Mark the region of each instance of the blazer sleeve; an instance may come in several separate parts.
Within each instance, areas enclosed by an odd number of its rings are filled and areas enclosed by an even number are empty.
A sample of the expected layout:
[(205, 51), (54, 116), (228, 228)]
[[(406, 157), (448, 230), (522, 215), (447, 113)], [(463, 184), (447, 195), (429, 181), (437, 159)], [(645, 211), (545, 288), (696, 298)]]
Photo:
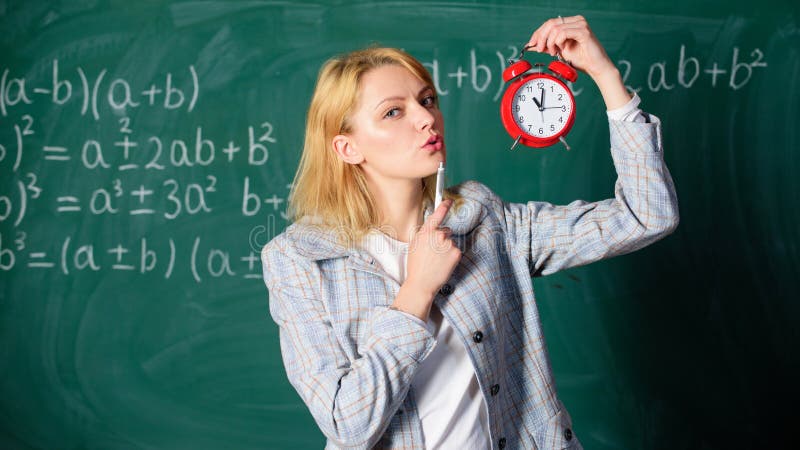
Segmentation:
[(618, 177), (615, 184), (614, 198), (591, 203), (579, 200), (563, 206), (557, 206), (544, 202), (510, 203), (502, 202), (507, 235), (511, 246), (530, 257), (529, 265), (532, 276), (548, 275), (564, 269), (631, 252), (646, 246), (674, 231), (679, 221), (678, 203), (674, 185), (663, 156), (660, 122), (656, 116), (650, 116), (652, 123), (641, 123), (613, 120), (609, 121), (611, 152)]
[(320, 279), (316, 262), (307, 260), (293, 253), (290, 247), (276, 243), (277, 238), (262, 250), (263, 274), (269, 293), (269, 305), (271, 316), (278, 326), (282, 356), (288, 379), (307, 406), (323, 434), (340, 448), (371, 448), (381, 437), (406, 395), (419, 363), (428, 355), (435, 345), (435, 339), (423, 322), (399, 311), (381, 307), (376, 307), (368, 317), (366, 345), (358, 349), (358, 358), (351, 360), (337, 339), (324, 301), (320, 297)]

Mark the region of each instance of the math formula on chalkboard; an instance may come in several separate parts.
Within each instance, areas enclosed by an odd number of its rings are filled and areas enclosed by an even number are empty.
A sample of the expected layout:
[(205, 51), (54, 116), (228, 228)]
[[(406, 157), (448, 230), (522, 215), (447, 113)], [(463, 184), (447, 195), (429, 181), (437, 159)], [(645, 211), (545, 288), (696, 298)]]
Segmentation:
[[(13, 231), (0, 234), (0, 270), (8, 271), (20, 266), (28, 269), (57, 270), (64, 275), (107, 270), (146, 273), (157, 272), (169, 280), (177, 269), (190, 268), (191, 279), (201, 283), (204, 277), (239, 276), (258, 279), (257, 253), (260, 247), (277, 234), (288, 218), (286, 212), (290, 183), (268, 185), (256, 183), (258, 171), (269, 164), (271, 151), (279, 144), (277, 128), (270, 119), (251, 124), (229, 123), (229, 139), (219, 139), (207, 129), (215, 124), (193, 123), (167, 135), (140, 131), (139, 120), (156, 114), (163, 122), (191, 118), (203, 100), (203, 80), (194, 65), (136, 82), (125, 76), (113, 76), (107, 68), (91, 71), (78, 65), (66, 71), (59, 59), (38, 61), (25, 75), (4, 67), (0, 76), (0, 172), (16, 179), (0, 193), (0, 222), (11, 224)], [(757, 47), (744, 53), (738, 46), (731, 46), (723, 60), (702, 60), (682, 43), (675, 54), (652, 54), (652, 62), (619, 58), (616, 62), (629, 91), (654, 93), (703, 87), (736, 91), (747, 85), (757, 71), (768, 67), (763, 51)], [(202, 235), (184, 234), (185, 242), (176, 242), (177, 237), (138, 239), (100, 244), (65, 235), (40, 247), (32, 246), (27, 216), (38, 211), (57, 221), (100, 221), (95, 226), (105, 230), (104, 219), (125, 217), (127, 226), (160, 227), (185, 217), (228, 217), (233, 213), (243, 218), (267, 218), (251, 229), (241, 248), (234, 250), (205, 246)], [(446, 57), (424, 60), (440, 96), (487, 96), (496, 103), (504, 86), (499, 75), (520, 48), (510, 45), (494, 52), (472, 48), (465, 52), (453, 52)], [(53, 114), (74, 116), (84, 127), (78, 137), (50, 119)], [(226, 166), (251, 172), (231, 178)], [(569, 84), (576, 97), (585, 89)], [(78, 178), (65, 181), (66, 173)]]
[[(218, 192), (218, 166), (239, 164), (258, 168), (268, 163), (271, 146), (277, 143), (273, 125), (267, 121), (242, 127), (238, 140), (216, 141), (205, 135), (203, 125), (193, 126), (192, 132), (179, 136), (140, 134), (132, 117), (138, 108), (151, 108), (166, 116), (192, 113), (200, 96), (200, 81), (194, 67), (188, 66), (186, 80), (179, 80), (171, 73), (141, 89), (124, 78), (108, 79), (104, 68), (93, 79), (80, 67), (74, 69), (78, 80), (72, 80), (59, 70), (59, 60), (52, 60), (47, 87), (34, 86), (24, 77), (17, 77), (4, 68), (0, 82), (0, 111), (5, 118), (17, 117), (16, 110), (44, 102), (51, 108), (79, 108), (72, 113), (101, 123), (98, 128), (89, 127), (74, 146), (58, 141), (51, 129), (59, 126), (25, 111), (15, 120), (4, 120), (0, 148), (0, 168), (6, 177), (15, 174), (16, 182), (0, 194), (0, 222), (12, 223), (13, 233), (0, 234), (0, 270), (56, 270), (65, 275), (106, 270), (145, 273), (157, 272), (167, 279), (172, 278), (177, 260), (180, 267), (190, 267), (193, 280), (201, 282), (204, 277), (237, 276), (260, 279), (258, 249), (243, 245), (240, 254), (232, 254), (231, 250), (201, 246), (202, 236), (193, 236), (183, 250), (173, 237), (157, 240), (144, 238), (104, 246), (65, 235), (59, 241), (47, 240), (44, 248), (33, 244), (27, 226), (31, 221), (30, 215), (44, 213), (58, 221), (103, 219), (110, 216), (125, 216), (128, 223), (145, 220), (150, 215), (169, 222), (183, 216), (212, 215), (221, 203), (231, 203), (231, 196)], [(274, 194), (262, 200), (251, 191), (249, 177), (241, 179), (241, 211), (244, 216), (254, 216), (263, 204), (272, 204), (272, 209), (285, 219), (285, 211), (277, 208), (286, 200)], [(59, 180), (54, 186), (52, 175), (42, 177), (41, 172), (75, 174), (76, 180)], [(191, 170), (196, 167), (210, 168), (202, 174)]]

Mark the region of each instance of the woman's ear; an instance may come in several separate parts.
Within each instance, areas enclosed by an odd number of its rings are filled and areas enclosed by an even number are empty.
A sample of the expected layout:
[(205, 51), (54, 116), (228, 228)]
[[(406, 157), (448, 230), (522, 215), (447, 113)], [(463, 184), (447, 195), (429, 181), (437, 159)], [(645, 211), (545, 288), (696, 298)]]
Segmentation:
[(363, 155), (356, 149), (354, 143), (350, 137), (345, 135), (335, 135), (332, 141), (332, 145), (333, 149), (339, 158), (343, 161), (350, 164), (360, 164), (364, 159)]

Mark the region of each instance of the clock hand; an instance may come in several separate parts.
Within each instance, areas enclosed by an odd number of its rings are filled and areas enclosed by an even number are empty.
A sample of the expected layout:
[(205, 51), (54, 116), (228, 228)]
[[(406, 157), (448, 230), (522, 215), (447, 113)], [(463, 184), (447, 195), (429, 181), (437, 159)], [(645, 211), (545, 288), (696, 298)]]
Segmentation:
[[(535, 103), (538, 108), (540, 112), (544, 110), (543, 109), (541, 105), (538, 100), (534, 97), (532, 97), (533, 102)], [(544, 121), (543, 112), (542, 114), (542, 121)]]
[(543, 124), (545, 121), (543, 112), (545, 108), (544, 107), (545, 90), (541, 87), (541, 95), (539, 104), (539, 108), (541, 115)]

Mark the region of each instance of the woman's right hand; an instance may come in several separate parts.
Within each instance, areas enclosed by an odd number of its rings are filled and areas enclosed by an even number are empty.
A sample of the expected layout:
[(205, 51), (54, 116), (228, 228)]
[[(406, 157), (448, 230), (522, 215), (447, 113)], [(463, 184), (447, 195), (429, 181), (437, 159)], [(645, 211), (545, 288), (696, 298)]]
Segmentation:
[(453, 202), (451, 199), (445, 199), (439, 206), (427, 219), (411, 240), (409, 244), (406, 279), (401, 288), (392, 306), (402, 311), (413, 314), (423, 320), (427, 319), (434, 296), (447, 281), (461, 258), (461, 251), (450, 238), (451, 230), (445, 227), (439, 228)]

